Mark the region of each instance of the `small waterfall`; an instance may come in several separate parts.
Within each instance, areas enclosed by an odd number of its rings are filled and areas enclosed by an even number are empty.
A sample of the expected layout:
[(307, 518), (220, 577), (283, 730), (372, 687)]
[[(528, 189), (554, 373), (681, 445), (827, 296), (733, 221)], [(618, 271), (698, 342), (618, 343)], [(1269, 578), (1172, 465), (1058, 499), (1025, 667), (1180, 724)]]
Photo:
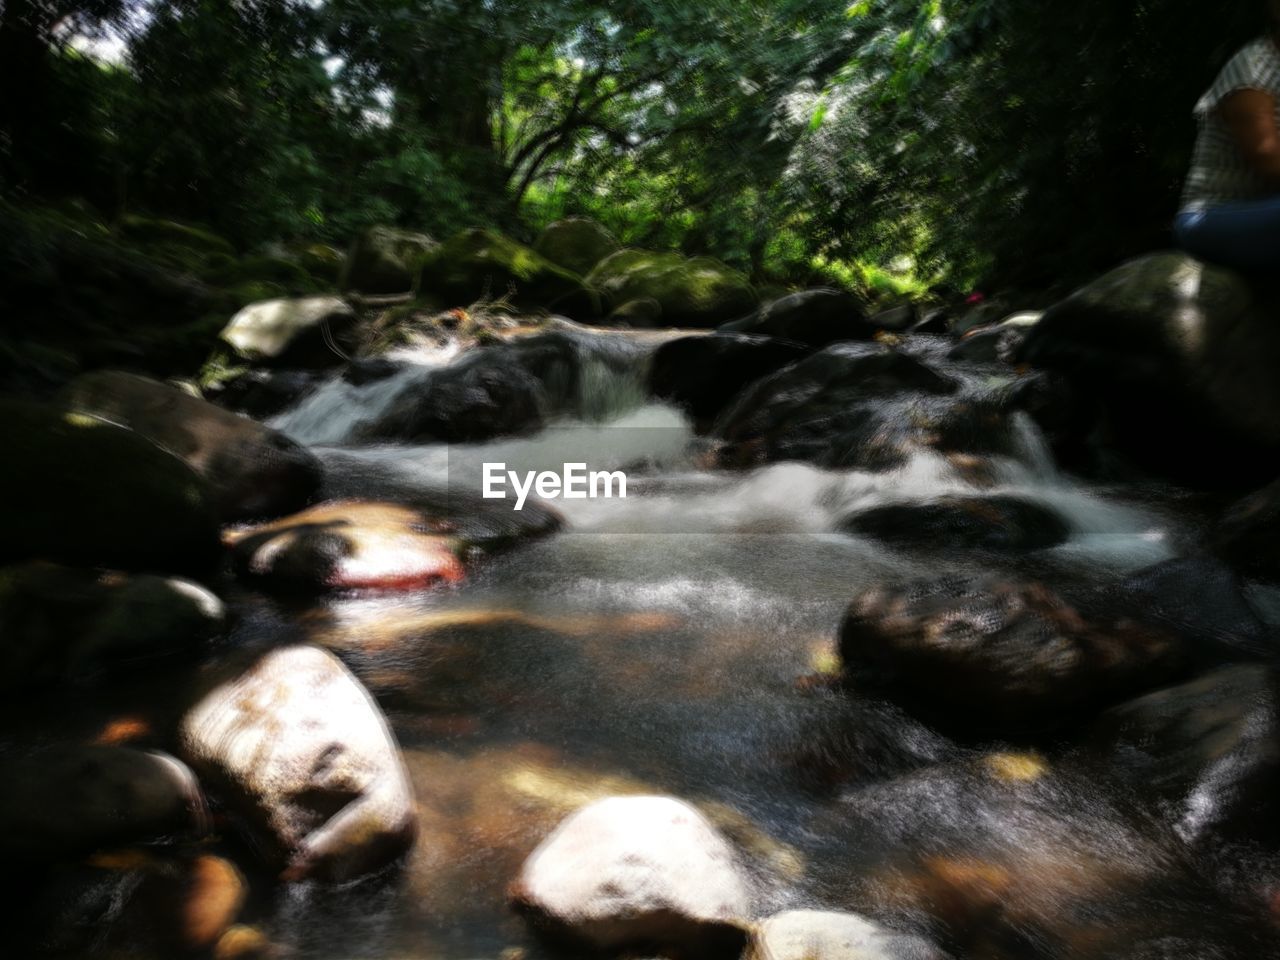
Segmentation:
[(607, 422), (643, 406), (649, 399), (648, 380), (653, 348), (623, 337), (607, 336), (592, 336), (574, 339), (577, 352), (577, 371), (576, 386), (569, 410), (561, 411), (588, 422), (598, 423)]
[(269, 424), (298, 442), (310, 445), (338, 444), (349, 440), (361, 425), (377, 418), (387, 411), (404, 391), (417, 387), (436, 369), (449, 364), (461, 351), (460, 343), (452, 340), (441, 346), (425, 346), (397, 349), (386, 354), (386, 359), (407, 364), (403, 369), (381, 379), (358, 385), (349, 382), (339, 373), (302, 398), (298, 404), (270, 419)]
[(1031, 417), (1024, 411), (1015, 411), (1011, 417), (1016, 458), (1027, 467), (1033, 477), (1048, 483), (1055, 483), (1059, 478), (1059, 471), (1046, 437)]

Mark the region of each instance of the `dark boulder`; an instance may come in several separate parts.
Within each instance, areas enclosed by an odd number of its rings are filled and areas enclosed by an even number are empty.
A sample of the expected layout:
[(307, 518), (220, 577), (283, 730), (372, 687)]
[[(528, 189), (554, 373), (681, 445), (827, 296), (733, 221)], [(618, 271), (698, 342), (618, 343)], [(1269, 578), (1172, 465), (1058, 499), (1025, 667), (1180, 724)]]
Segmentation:
[(1112, 444), (1125, 456), (1146, 469), (1186, 482), (1215, 487), (1235, 487), (1272, 478), (1280, 467), (1280, 381), (1273, 375), (1280, 358), (1280, 334), (1275, 305), (1263, 301), (1243, 277), (1175, 253), (1159, 253), (1125, 264), (1052, 307), (1029, 334), (1019, 359), (1040, 368), (1062, 372), (1098, 399), (1106, 415)]
[(1280, 582), (1280, 479), (1234, 502), (1224, 510), (1211, 534), (1211, 545), (1223, 559), (1246, 576), (1270, 582)]
[(186, 462), (206, 480), (223, 520), (252, 519), (279, 514), (309, 503), (320, 481), (320, 465), (308, 451), (279, 432), (218, 407), (167, 384), (124, 372), (104, 371), (79, 377), (67, 387), (63, 397), (70, 408), (129, 428)]
[(1106, 754), (1108, 767), (1119, 772), (1136, 788), (1165, 804), (1185, 838), (1194, 838), (1209, 830), (1216, 834), (1274, 841), (1280, 837), (1280, 825), (1276, 821), (1280, 795), (1280, 677), (1273, 668), (1259, 665), (1228, 666), (1181, 685), (1154, 692), (1104, 712), (1095, 726), (1091, 743)]
[(10, 788), (0, 792), (0, 852), (10, 861), (46, 863), (52, 860), (86, 856), (98, 850), (130, 844), (154, 842), (179, 836), (198, 837), (206, 823), (204, 800), (192, 772), (170, 756), (123, 747), (66, 745), (0, 756), (0, 775)]
[(649, 384), (653, 395), (683, 408), (697, 421), (706, 422), (714, 418), (744, 389), (752, 383), (803, 357), (808, 351), (801, 345), (768, 337), (742, 334), (719, 334), (711, 336), (691, 336), (665, 342), (655, 351), (650, 369)]
[(981, 549), (1003, 551), (1021, 551), (1051, 547), (1066, 541), (1070, 531), (1068, 524), (1054, 511), (1034, 501), (1012, 496), (949, 496), (926, 502), (891, 504), (867, 509), (854, 514), (842, 523), (842, 528), (851, 533), (867, 535), (889, 543), (918, 548), (949, 549)]
[(65, 680), (85, 682), (101, 677), (130, 676), (154, 664), (200, 655), (225, 630), (225, 610), (222, 602), (205, 588), (182, 579), (68, 568), (44, 562), (0, 568), (0, 634), (4, 639), (0, 652), (0, 686), (9, 689)]
[(822, 348), (838, 341), (871, 339), (880, 327), (868, 319), (857, 300), (848, 293), (830, 288), (820, 288), (790, 294), (762, 306), (753, 313), (723, 325), (719, 329), (724, 332), (754, 334), (795, 341), (814, 348)]
[(55, 405), (0, 402), (0, 446), (9, 468), (0, 473), (0, 501), (6, 505), (5, 531), (0, 540), (0, 562), (36, 559), (128, 570), (206, 572), (217, 560), (218, 524), (206, 484), (189, 466), (137, 433), (94, 417), (64, 411)]
[(280, 370), (254, 367), (224, 382), (214, 391), (206, 391), (206, 398), (230, 410), (257, 419), (270, 417), (297, 403), (301, 398), (322, 382), (323, 374), (308, 370)]
[(832, 346), (784, 368), (747, 388), (715, 424), (712, 433), (724, 442), (718, 454), (723, 464), (741, 466), (784, 460), (806, 460), (826, 466), (877, 468), (901, 464), (914, 441), (945, 448), (947, 435), (962, 436), (971, 431), (961, 424), (978, 407), (951, 399), (958, 384), (907, 354), (878, 345), (849, 343)]
[(969, 723), (1008, 734), (1069, 723), (1090, 710), (1152, 687), (1173, 676), (1186, 659), (1183, 645), (1171, 634), (1127, 618), (1090, 618), (1044, 585), (988, 577), (950, 577), (874, 587), (863, 592), (849, 608), (840, 631), (839, 648), (849, 678), (883, 680), (909, 700), (940, 710), (939, 722)]
[(578, 380), (579, 355), (572, 337), (559, 333), (548, 333), (492, 345), (468, 354), (449, 366), (432, 372), (420, 385), (401, 394), (386, 413), (361, 429), (364, 439), (395, 439), (410, 442), (478, 442), (496, 437), (532, 433), (541, 427), (552, 406), (575, 391)]

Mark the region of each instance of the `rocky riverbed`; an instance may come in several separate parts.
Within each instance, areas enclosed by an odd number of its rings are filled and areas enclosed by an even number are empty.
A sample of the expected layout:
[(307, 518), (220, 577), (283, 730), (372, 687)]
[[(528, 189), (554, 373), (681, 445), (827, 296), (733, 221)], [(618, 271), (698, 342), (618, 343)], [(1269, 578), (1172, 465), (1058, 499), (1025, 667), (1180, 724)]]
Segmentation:
[[(5, 700), (0, 712), (0, 837), (16, 881), (6, 936), (21, 956), (389, 958), (747, 957), (762, 960), (1265, 957), (1280, 954), (1280, 861), (1273, 833), (1280, 775), (1275, 572), (1274, 425), (1247, 336), (1266, 311), (1240, 281), (1169, 254), (1128, 266), (1047, 312), (966, 327), (970, 318), (867, 313), (838, 291), (801, 291), (757, 305), (754, 291), (714, 266), (552, 237), (539, 243), (538, 270), (503, 311), (360, 318), (368, 302), (327, 296), (250, 307), (223, 337), (243, 368), (198, 390), (115, 370), (83, 374), (51, 401), (0, 403), (0, 439), (15, 465), (0, 484), (13, 510), (0, 571)], [(419, 281), (463, 304), (509, 240), (471, 233), (440, 247), (388, 233), (352, 254), (370, 297)], [(553, 471), (572, 461), (627, 474), (626, 498), (508, 501), (481, 496), (484, 463)]]

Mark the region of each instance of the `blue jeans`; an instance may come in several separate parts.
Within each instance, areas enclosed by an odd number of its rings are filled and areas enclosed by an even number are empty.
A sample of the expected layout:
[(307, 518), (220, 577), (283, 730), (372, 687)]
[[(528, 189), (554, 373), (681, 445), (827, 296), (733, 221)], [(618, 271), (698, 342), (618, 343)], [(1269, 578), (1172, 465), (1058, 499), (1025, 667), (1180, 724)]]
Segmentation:
[(1198, 259), (1246, 273), (1255, 273), (1280, 270), (1280, 196), (1258, 200), (1223, 203), (1200, 211), (1179, 213), (1175, 222), (1175, 235), (1181, 248)]

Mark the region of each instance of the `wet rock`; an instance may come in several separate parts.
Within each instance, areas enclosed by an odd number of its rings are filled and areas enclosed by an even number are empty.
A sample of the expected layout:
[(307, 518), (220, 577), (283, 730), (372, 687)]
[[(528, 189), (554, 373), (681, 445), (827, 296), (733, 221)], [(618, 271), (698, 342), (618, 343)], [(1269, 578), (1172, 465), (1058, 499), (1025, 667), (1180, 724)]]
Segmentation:
[(854, 914), (811, 910), (795, 910), (776, 914), (758, 925), (752, 945), (743, 960), (947, 960), (943, 952), (923, 938), (890, 930)]
[(868, 319), (855, 298), (845, 292), (828, 288), (822, 288), (792, 293), (763, 306), (751, 314), (721, 326), (721, 331), (761, 335), (794, 341), (816, 349), (841, 341), (871, 339), (880, 327)]
[(1280, 642), (1251, 606), (1245, 594), (1246, 585), (1230, 568), (1206, 554), (1193, 554), (1159, 563), (1132, 573), (1114, 588), (1101, 596), (1098, 606), (1108, 608), (1118, 615), (1128, 613), (1184, 639), (1203, 663), (1215, 665), (1226, 659), (1254, 658), (1275, 659), (1280, 649)]
[(342, 379), (351, 384), (359, 386), (387, 379), (392, 376), (405, 370), (409, 365), (403, 362), (381, 357), (373, 358), (358, 358), (351, 360), (342, 373)]
[(270, 960), (281, 955), (265, 934), (251, 926), (237, 924), (229, 929), (218, 941), (212, 952), (212, 960)]
[(204, 482), (185, 463), (133, 432), (96, 418), (67, 412), (55, 405), (0, 402), (0, 446), (10, 467), (0, 475), (0, 501), (6, 505), (6, 528), (0, 540), (0, 562), (12, 562), (34, 558), (131, 570), (206, 571), (217, 559), (217, 519)]
[(748, 312), (756, 306), (756, 295), (746, 277), (717, 260), (705, 257), (687, 259), (676, 253), (663, 253), (634, 249), (623, 249), (612, 254), (596, 265), (586, 279), (611, 304), (621, 305), (630, 301), (648, 299), (660, 304), (662, 323), (670, 327), (711, 328)]
[(371, 697), (336, 657), (316, 647), (290, 646), (228, 661), (205, 677), (199, 695), (180, 722), (182, 755), (240, 812), (259, 841), (269, 862), (284, 869), (286, 878), (314, 877), (341, 880), (377, 870), (399, 857), (412, 843), (416, 824), (411, 789), (393, 737)]
[(1280, 786), (1280, 677), (1274, 668), (1258, 665), (1227, 666), (1179, 686), (1160, 690), (1114, 708), (1101, 715), (1092, 735), (1093, 745), (1106, 753), (1109, 767), (1119, 771), (1137, 789), (1152, 794), (1169, 808), (1183, 837), (1192, 839), (1207, 831), (1254, 839), (1276, 839), (1275, 817)]
[(874, 587), (863, 592), (848, 609), (839, 636), (840, 653), (848, 675), (856, 681), (881, 679), (915, 705), (940, 710), (939, 721), (987, 727), (1006, 733), (1069, 723), (1099, 706), (1151, 688), (1173, 675), (1186, 658), (1183, 646), (1169, 632), (1122, 617), (1092, 620), (1042, 584), (989, 577), (950, 577)]
[(869, 322), (878, 331), (902, 332), (913, 329), (917, 323), (919, 312), (915, 304), (908, 303), (884, 309), (872, 315)]
[(926, 919), (957, 956), (1012, 960), (1034, 957), (1069, 957), (1073, 960), (1151, 960), (1169, 956), (1202, 958), (1271, 955), (1277, 948), (1276, 930), (1259, 912), (1229, 900), (1206, 880), (1164, 823), (1114, 789), (1106, 776), (1092, 767), (1059, 766), (1026, 754), (989, 754), (974, 760), (939, 765), (847, 793), (838, 807), (814, 826), (829, 844), (856, 849), (861, 867), (856, 878), (845, 872), (822, 878), (873, 915)]
[(185, 461), (206, 480), (223, 520), (251, 519), (274, 515), (303, 506), (311, 499), (320, 481), (320, 465), (309, 452), (280, 433), (162, 383), (127, 373), (108, 371), (84, 375), (69, 384), (64, 398), (71, 409), (125, 426)]
[(205, 816), (202, 794), (191, 771), (170, 756), (123, 747), (66, 745), (0, 757), (0, 775), (10, 788), (0, 792), (0, 852), (19, 861), (45, 862), (87, 855), (93, 851), (115, 846), (154, 842), (177, 836), (199, 834)]
[(226, 617), (223, 603), (205, 588), (182, 579), (68, 568), (44, 562), (0, 568), (0, 634), (5, 638), (0, 653), (0, 687), (10, 689), (66, 680), (86, 682), (102, 676), (116, 677), (133, 674), (159, 662), (196, 655), (223, 632)]
[(332, 366), (342, 362), (344, 358), (338, 351), (349, 352), (357, 346), (356, 313), (346, 301), (337, 296), (312, 296), (297, 298), (282, 298), (250, 304), (235, 314), (220, 334), (220, 339), (232, 347), (238, 357), (249, 362), (306, 368)]
[(575, 391), (578, 382), (579, 356), (572, 339), (560, 333), (549, 333), (493, 345), (466, 355), (449, 366), (434, 372), (418, 389), (406, 390), (380, 419), (361, 428), (365, 439), (396, 439), (408, 442), (477, 442), (503, 436), (526, 434), (541, 428), (549, 408)]
[(241, 575), (280, 590), (309, 592), (350, 589), (400, 590), (417, 589), (456, 582), (465, 575), (460, 556), (464, 544), (451, 534), (452, 525), (405, 506), (384, 502), (348, 500), (325, 503), (270, 523), (228, 532), (223, 539), (231, 546), (234, 564)]
[(1046, 548), (1065, 542), (1070, 532), (1068, 524), (1054, 511), (1036, 502), (1019, 497), (999, 495), (986, 497), (968, 496), (949, 496), (930, 501), (885, 505), (861, 511), (844, 520), (841, 527), (849, 532), (871, 536), (890, 543), (919, 548), (948, 549), (982, 549), (1004, 551), (1020, 551)]
[(1049, 310), (1029, 335), (1020, 358), (1040, 368), (1062, 372), (1098, 398), (1106, 413), (1114, 443), (1121, 452), (1144, 467), (1181, 480), (1212, 486), (1235, 486), (1251, 477), (1262, 483), (1280, 469), (1280, 385), (1273, 373), (1280, 356), (1280, 334), (1270, 310), (1242, 277), (1176, 253), (1158, 253), (1128, 263), (1088, 285)]
[(712, 433), (725, 441), (720, 457), (725, 464), (747, 465), (784, 460), (806, 460), (826, 466), (860, 466), (870, 468), (896, 465), (902, 461), (913, 435), (933, 430), (939, 411), (925, 412), (921, 398), (940, 398), (956, 391), (956, 383), (913, 358), (892, 349), (870, 344), (838, 344), (786, 367), (750, 386), (716, 422)]
[(997, 362), (1011, 363), (1015, 361), (1030, 330), (1039, 321), (1041, 313), (1024, 313), (1015, 315), (997, 323), (968, 330), (948, 354), (951, 360), (992, 363)]
[(572, 217), (553, 222), (542, 231), (534, 245), (534, 251), (553, 263), (565, 268), (580, 276), (586, 276), (596, 264), (619, 249), (620, 243), (603, 225), (589, 218)]
[(752, 383), (803, 357), (807, 351), (801, 346), (782, 340), (743, 334), (719, 334), (711, 336), (686, 337), (664, 343), (654, 353), (650, 369), (650, 388), (654, 396), (682, 407), (698, 421), (709, 421), (717, 415), (744, 389)]
[(1211, 534), (1211, 542), (1215, 550), (1221, 557), (1246, 576), (1271, 582), (1280, 582), (1280, 504), (1280, 479), (1234, 502), (1223, 511)]
[(458, 234), (433, 251), (423, 265), (422, 290), (450, 300), (456, 305), (466, 306), (483, 299), (505, 299), (518, 308), (530, 310), (543, 309), (575, 319), (590, 319), (600, 314), (599, 298), (579, 275), (552, 262), (533, 250), (491, 230), (473, 229)]
[(323, 381), (324, 374), (309, 370), (279, 370), (254, 367), (220, 384), (215, 390), (206, 391), (206, 398), (230, 410), (260, 420), (274, 415), (293, 405)]
[(642, 947), (670, 950), (681, 956), (738, 956), (746, 939), (741, 924), (751, 908), (748, 887), (729, 845), (697, 811), (681, 801), (665, 797), (613, 797), (590, 804), (569, 817), (532, 853), (511, 893), (516, 904), (546, 928), (602, 950)]
[(355, 240), (348, 254), (340, 288), (368, 294), (389, 294), (406, 293), (415, 287), (424, 261), (439, 244), (426, 235), (384, 226), (376, 226), (368, 229)]

